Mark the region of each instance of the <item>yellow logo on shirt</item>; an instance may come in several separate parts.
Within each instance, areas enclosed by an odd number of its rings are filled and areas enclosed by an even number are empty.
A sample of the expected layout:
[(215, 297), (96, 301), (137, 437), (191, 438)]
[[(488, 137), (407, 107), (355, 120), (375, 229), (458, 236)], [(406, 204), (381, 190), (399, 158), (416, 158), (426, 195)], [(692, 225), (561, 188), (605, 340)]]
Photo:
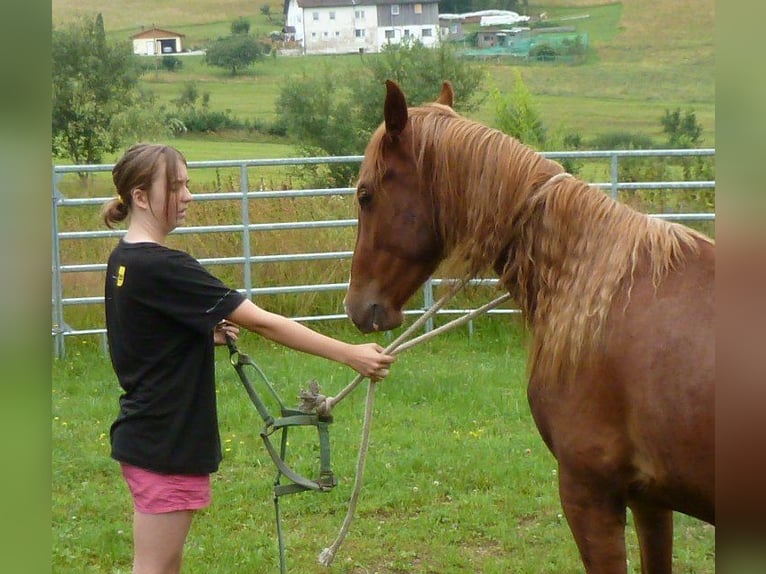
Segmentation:
[(118, 269), (116, 285), (119, 287), (123, 285), (125, 272), (125, 266), (120, 265)]

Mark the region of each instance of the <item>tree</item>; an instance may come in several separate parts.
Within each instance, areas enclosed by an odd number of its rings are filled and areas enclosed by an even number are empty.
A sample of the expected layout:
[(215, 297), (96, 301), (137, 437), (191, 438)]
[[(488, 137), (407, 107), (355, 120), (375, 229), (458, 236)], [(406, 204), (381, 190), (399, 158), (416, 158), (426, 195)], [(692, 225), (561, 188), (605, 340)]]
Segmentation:
[(452, 84), (455, 95), (455, 107), (458, 111), (470, 112), (480, 104), (473, 98), (482, 84), (483, 70), (479, 67), (459, 58), (455, 46), (442, 42), (438, 47), (428, 48), (418, 41), (410, 43), (385, 45), (378, 57), (362, 60), (367, 73), (359, 77), (359, 81), (352, 87), (353, 97), (360, 107), (360, 117), (367, 120), (365, 127), (370, 134), (382, 120), (382, 106), (385, 93), (383, 87), (387, 78), (396, 81), (405, 93), (409, 105), (414, 106), (436, 100), (444, 80), (449, 80)]
[[(382, 112), (385, 95), (385, 79), (393, 79), (402, 87), (411, 106), (437, 99), (443, 80), (450, 80), (456, 93), (456, 109), (469, 110), (475, 106), (474, 95), (480, 87), (483, 76), (483, 69), (458, 58), (455, 49), (445, 44), (435, 48), (428, 48), (417, 42), (412, 44), (386, 46), (380, 54), (373, 58), (362, 57), (360, 72), (327, 68), (320, 69), (311, 75), (305, 74), (299, 79), (291, 78), (286, 82), (279, 95), (276, 108), (280, 123), (286, 126), (288, 134), (299, 144), (306, 155), (357, 155), (363, 153), (366, 143), (383, 118)], [(333, 164), (324, 168), (328, 173), (327, 178), (336, 185), (349, 185), (358, 172), (358, 165)]]
[(115, 152), (127, 141), (142, 133), (143, 137), (161, 128), (161, 121), (147, 110), (138, 86), (139, 69), (129, 43), (109, 43), (106, 39), (102, 18), (100, 14), (93, 20), (85, 18), (67, 28), (52, 31), (52, 150), (54, 155), (67, 157), (77, 164), (94, 164), (103, 162), (105, 154)]
[(218, 39), (206, 50), (205, 60), (208, 65), (230, 69), (232, 77), (238, 74), (238, 70), (248, 67), (253, 63), (264, 58), (264, 48), (256, 39), (246, 34), (239, 34)]
[(250, 30), (251, 25), (249, 20), (241, 16), (232, 22), (231, 27), (231, 35), (248, 34)]
[[(291, 78), (282, 89), (276, 103), (276, 111), (288, 134), (297, 142), (301, 152), (307, 156), (334, 156), (357, 155), (364, 146), (364, 142), (370, 132), (359, 128), (359, 120), (355, 110), (349, 108), (348, 91), (343, 89), (344, 79), (339, 71), (327, 67), (312, 75), (305, 74), (299, 78)], [(332, 164), (325, 166), (307, 166), (305, 170), (311, 173), (315, 181), (328, 180), (339, 186), (349, 186), (358, 170), (358, 165)]]
[(539, 150), (543, 148), (546, 140), (546, 134), (540, 114), (533, 104), (531, 94), (522, 79), (519, 71), (515, 69), (515, 79), (513, 91), (508, 95), (500, 93), (496, 88), (492, 90), (492, 98), (495, 104), (496, 120), (498, 129), (526, 144)]
[(683, 115), (679, 107), (672, 112), (666, 109), (661, 120), (663, 131), (668, 137), (668, 143), (670, 147), (677, 148), (686, 148), (695, 147), (699, 145), (701, 139), (702, 127), (697, 121), (695, 113), (688, 109)]
[[(663, 131), (668, 137), (668, 146), (672, 148), (690, 148), (699, 147), (703, 130), (702, 126), (698, 123), (695, 112), (688, 110), (682, 114), (681, 108), (672, 111), (666, 110), (661, 120)], [(712, 163), (709, 158), (697, 157), (680, 157), (679, 161), (681, 165), (686, 179), (713, 179)], [(712, 204), (713, 200), (708, 195), (704, 196), (706, 202)]]

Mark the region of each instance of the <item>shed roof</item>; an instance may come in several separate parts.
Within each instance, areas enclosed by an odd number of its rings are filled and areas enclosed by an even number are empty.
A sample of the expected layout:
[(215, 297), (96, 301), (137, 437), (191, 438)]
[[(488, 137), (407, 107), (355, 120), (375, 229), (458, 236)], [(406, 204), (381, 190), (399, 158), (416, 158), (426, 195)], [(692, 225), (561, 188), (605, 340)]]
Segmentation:
[(155, 38), (178, 37), (185, 37), (185, 34), (183, 34), (155, 27), (150, 28), (152, 29), (143, 30), (131, 36), (132, 39)]

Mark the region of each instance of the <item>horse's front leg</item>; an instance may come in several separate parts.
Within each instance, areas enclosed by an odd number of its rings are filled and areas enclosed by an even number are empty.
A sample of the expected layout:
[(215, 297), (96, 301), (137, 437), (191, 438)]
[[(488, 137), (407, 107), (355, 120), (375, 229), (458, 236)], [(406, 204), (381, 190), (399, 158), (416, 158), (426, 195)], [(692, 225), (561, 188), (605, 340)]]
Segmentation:
[(622, 496), (609, 492), (601, 481), (593, 481), (572, 472), (560, 464), (559, 469), (559, 489), (562, 506), (582, 559), (588, 574), (627, 574), (627, 568), (625, 542), (626, 505)]
[(631, 501), (629, 505), (633, 515), (638, 536), (641, 556), (641, 574), (672, 574), (673, 514), (671, 510), (660, 508), (649, 503)]

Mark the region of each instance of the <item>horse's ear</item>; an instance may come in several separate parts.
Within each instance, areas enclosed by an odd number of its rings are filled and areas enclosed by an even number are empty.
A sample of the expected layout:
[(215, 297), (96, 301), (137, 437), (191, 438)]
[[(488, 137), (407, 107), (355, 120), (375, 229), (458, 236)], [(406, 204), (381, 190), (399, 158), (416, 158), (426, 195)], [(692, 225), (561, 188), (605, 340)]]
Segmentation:
[(396, 83), (390, 80), (386, 80), (386, 86), (387, 90), (384, 107), (384, 114), (386, 133), (392, 136), (397, 136), (403, 131), (408, 119), (407, 104), (404, 94)]
[(451, 108), (453, 107), (454, 97), (454, 91), (451, 82), (444, 80), (440, 94), (436, 102), (437, 103), (445, 105)]

